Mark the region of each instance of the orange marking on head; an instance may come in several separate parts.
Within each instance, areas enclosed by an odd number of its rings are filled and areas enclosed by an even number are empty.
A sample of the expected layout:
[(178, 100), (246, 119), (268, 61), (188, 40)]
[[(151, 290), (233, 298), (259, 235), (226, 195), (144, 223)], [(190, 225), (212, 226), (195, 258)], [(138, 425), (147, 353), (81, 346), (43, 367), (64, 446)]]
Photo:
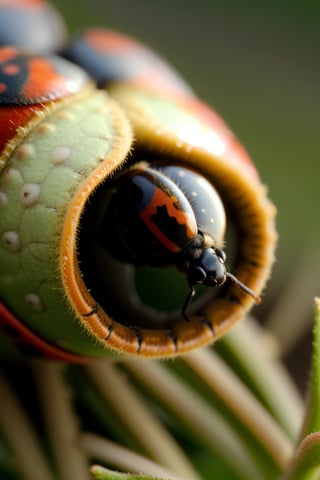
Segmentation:
[(178, 224), (186, 226), (186, 236), (191, 240), (195, 235), (197, 231), (197, 227), (194, 219), (192, 215), (182, 209), (177, 208), (175, 202), (175, 198), (171, 197), (165, 192), (159, 188), (155, 188), (155, 192), (150, 203), (140, 214), (140, 216), (150, 230), (161, 243), (170, 251), (175, 253), (180, 251), (181, 247), (170, 239), (152, 220), (152, 216), (157, 214), (157, 211), (159, 207), (165, 206), (170, 217), (176, 220)]

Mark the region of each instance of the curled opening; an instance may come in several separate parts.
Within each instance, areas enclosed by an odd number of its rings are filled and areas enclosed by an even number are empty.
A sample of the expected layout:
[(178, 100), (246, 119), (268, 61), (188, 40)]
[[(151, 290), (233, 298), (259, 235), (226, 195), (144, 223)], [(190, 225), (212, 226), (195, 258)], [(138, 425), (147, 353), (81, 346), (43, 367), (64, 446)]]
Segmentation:
[[(81, 219), (78, 242), (78, 256), (81, 275), (86, 287), (94, 299), (108, 315), (117, 322), (128, 327), (148, 329), (163, 329), (170, 328), (174, 322), (181, 321), (182, 308), (189, 291), (186, 274), (178, 270), (174, 264), (157, 267), (146, 265), (136, 265), (119, 260), (106, 249), (100, 240), (100, 231), (104, 216), (119, 176), (121, 172), (99, 186), (88, 200)], [(227, 199), (225, 206), (227, 219), (227, 232), (222, 245), (216, 245), (224, 248), (227, 255), (226, 269), (236, 275), (236, 259), (238, 255), (238, 237), (239, 228), (236, 224), (236, 213)], [(225, 285), (218, 287), (196, 286), (196, 295), (188, 311), (192, 321), (192, 316), (201, 316), (203, 308), (215, 298), (224, 296), (229, 279)], [(141, 159), (147, 160), (151, 166), (160, 159), (149, 152), (136, 151), (125, 168), (127, 169)], [(110, 225), (108, 229), (108, 236), (116, 235), (116, 225)], [(177, 160), (167, 155), (165, 160), (170, 164), (177, 164)], [(217, 189), (224, 203), (224, 192), (219, 190), (218, 186), (214, 185)]]

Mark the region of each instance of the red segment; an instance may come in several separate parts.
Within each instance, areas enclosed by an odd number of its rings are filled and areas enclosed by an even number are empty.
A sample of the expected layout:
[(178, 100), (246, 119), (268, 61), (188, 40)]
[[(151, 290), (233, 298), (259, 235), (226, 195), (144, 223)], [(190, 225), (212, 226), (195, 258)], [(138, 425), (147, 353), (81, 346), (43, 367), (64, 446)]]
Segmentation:
[(91, 359), (74, 354), (60, 349), (48, 343), (36, 335), (33, 331), (29, 329), (16, 318), (5, 306), (1, 301), (0, 303), (0, 325), (5, 329), (6, 325), (11, 330), (15, 332), (13, 339), (18, 348), (24, 346), (31, 347), (40, 353), (42, 356), (60, 361), (71, 363), (86, 363)]
[[(26, 125), (32, 118), (35, 114), (37, 110), (42, 110), (46, 107), (41, 104), (29, 106), (31, 105), (17, 107), (7, 106), (1, 106), (0, 111), (0, 157), (7, 143), (16, 135), (18, 127), (22, 127)], [(1, 83), (0, 85), (0, 92), (1, 90)]]

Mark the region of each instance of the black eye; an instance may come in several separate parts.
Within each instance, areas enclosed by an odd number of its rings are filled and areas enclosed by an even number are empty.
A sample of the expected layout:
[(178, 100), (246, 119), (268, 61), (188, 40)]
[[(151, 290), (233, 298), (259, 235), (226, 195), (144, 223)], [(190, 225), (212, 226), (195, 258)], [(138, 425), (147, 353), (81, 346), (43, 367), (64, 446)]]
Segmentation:
[(214, 251), (217, 257), (221, 262), (221, 263), (225, 263), (226, 259), (226, 255), (224, 251), (223, 250), (219, 248), (215, 248)]
[(190, 284), (200, 284), (204, 282), (206, 280), (207, 276), (206, 272), (205, 271), (202, 267), (195, 265), (189, 272), (188, 279)]

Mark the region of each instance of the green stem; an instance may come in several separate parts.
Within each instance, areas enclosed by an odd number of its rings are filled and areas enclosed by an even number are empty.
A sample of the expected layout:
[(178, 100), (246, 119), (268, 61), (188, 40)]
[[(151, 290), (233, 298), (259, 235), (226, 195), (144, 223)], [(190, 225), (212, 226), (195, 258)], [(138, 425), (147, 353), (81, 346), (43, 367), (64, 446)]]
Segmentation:
[(34, 362), (33, 368), (39, 391), (40, 403), (48, 432), (59, 474), (59, 480), (89, 480), (89, 464), (85, 455), (79, 445), (79, 438), (80, 434), (78, 426), (78, 422), (75, 416), (69, 390), (66, 385), (63, 377), (64, 365), (52, 362), (42, 360), (38, 362)]
[(17, 466), (24, 480), (54, 480), (54, 477), (45, 458), (38, 439), (23, 409), (23, 405), (20, 405), (4, 376), (0, 373), (0, 428), (4, 438), (8, 444), (14, 455)]
[(125, 424), (127, 428), (133, 432), (150, 456), (158, 462), (181, 475), (186, 479), (199, 479), (198, 475), (182, 450), (170, 434), (151, 411), (143, 400), (125, 379), (125, 374), (109, 362), (99, 362), (84, 367), (102, 395)]
[(124, 471), (129, 471), (133, 473), (139, 473), (168, 479), (169, 480), (185, 480), (185, 476), (181, 477), (171, 471), (133, 451), (92, 433), (83, 433), (81, 440), (81, 444), (88, 454), (104, 463), (110, 464)]
[(289, 435), (292, 440), (296, 440), (299, 432), (304, 414), (304, 404), (296, 387), (282, 363), (274, 356), (274, 346), (269, 348), (270, 344), (274, 345), (274, 338), (269, 339), (268, 333), (263, 329), (252, 319), (247, 319), (241, 322), (230, 331), (221, 341), (217, 343), (217, 349), (221, 355), (228, 358), (228, 363), (232, 365), (238, 376), (242, 376), (262, 403), (266, 406), (273, 416)]
[(316, 432), (305, 437), (297, 449), (295, 456), (285, 475), (280, 480), (320, 480), (320, 433)]
[(226, 364), (212, 350), (206, 349), (201, 349), (187, 355), (182, 358), (197, 375), (207, 384), (214, 394), (220, 398), (227, 407), (252, 435), (255, 439), (271, 457), (276, 465), (282, 470), (286, 467), (293, 451), (293, 445), (271, 416)]
[(177, 376), (172, 374), (164, 367), (157, 362), (149, 360), (129, 361), (123, 362), (126, 366), (147, 388), (150, 391), (170, 410), (177, 416), (191, 429), (202, 445), (204, 444), (212, 451), (226, 461), (226, 463), (244, 478), (261, 479), (265, 477), (255, 462), (245, 444), (238, 438), (237, 434), (223, 418), (214, 410), (212, 406), (198, 395), (194, 390), (183, 383)]
[(273, 303), (271, 311), (266, 320), (265, 325), (268, 330), (274, 334), (278, 341), (280, 346), (279, 351), (283, 358), (292, 351), (298, 342), (312, 327), (312, 318), (311, 301), (313, 297), (319, 293), (318, 282), (319, 284), (319, 275), (320, 253), (318, 245), (318, 239), (308, 240), (302, 251), (302, 255), (295, 266), (294, 273), (285, 283), (281, 285), (281, 296)]
[[(305, 437), (314, 433), (315, 432), (320, 432), (320, 298), (315, 298), (314, 315), (315, 322), (313, 332), (314, 339), (313, 348), (311, 380), (308, 393), (308, 402), (304, 422), (300, 434), (300, 441), (302, 441)], [(319, 439), (318, 440), (318, 444), (320, 444)]]

